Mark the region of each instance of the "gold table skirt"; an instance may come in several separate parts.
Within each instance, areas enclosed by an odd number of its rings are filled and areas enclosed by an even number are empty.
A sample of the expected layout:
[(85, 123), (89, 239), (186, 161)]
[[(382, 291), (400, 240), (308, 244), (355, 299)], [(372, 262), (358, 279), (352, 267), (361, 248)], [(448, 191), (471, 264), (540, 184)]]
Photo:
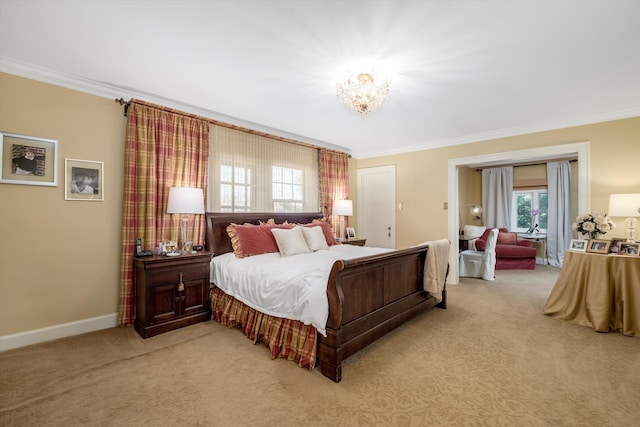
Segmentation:
[(566, 251), (562, 269), (554, 287), (545, 305), (544, 314), (581, 325), (591, 327), (599, 332), (620, 331), (625, 335), (640, 337), (640, 256), (622, 256)]

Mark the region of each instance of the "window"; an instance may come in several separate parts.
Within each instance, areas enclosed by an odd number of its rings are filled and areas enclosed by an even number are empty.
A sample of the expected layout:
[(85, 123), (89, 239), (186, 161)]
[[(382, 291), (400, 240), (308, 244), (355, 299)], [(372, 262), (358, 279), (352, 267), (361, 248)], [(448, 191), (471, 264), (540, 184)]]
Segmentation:
[(287, 167), (272, 166), (272, 188), (273, 212), (301, 212), (303, 208), (303, 171), (299, 169), (285, 168)]
[[(548, 198), (546, 188), (539, 190), (531, 190), (513, 191), (512, 204), (511, 230), (518, 232), (525, 232), (537, 223), (539, 231), (546, 232), (547, 228), (548, 214)], [(536, 216), (534, 224), (532, 224), (532, 210), (540, 210), (541, 212)]]
[(276, 140), (259, 135), (217, 125), (212, 125), (210, 132), (209, 180), (208, 209), (215, 212), (319, 212), (320, 185), (318, 155), (316, 148)]
[(251, 169), (226, 165), (220, 165), (220, 211), (225, 212), (247, 212), (251, 211)]

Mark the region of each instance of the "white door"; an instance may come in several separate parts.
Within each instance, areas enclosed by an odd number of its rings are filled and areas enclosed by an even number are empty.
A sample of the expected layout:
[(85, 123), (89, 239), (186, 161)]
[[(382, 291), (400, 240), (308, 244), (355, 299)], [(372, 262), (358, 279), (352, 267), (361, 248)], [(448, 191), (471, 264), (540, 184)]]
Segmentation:
[(395, 202), (396, 176), (395, 165), (357, 169), (357, 220), (358, 228), (357, 237), (367, 239), (366, 245), (373, 247), (396, 248), (395, 223)]

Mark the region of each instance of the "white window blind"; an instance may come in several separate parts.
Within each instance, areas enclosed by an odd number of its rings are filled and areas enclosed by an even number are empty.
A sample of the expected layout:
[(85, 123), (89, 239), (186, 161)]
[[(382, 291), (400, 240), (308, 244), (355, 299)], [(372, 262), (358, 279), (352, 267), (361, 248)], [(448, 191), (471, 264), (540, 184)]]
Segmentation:
[(209, 182), (209, 210), (216, 212), (319, 212), (319, 180), (318, 149), (276, 140), (262, 136), (212, 124), (210, 131)]

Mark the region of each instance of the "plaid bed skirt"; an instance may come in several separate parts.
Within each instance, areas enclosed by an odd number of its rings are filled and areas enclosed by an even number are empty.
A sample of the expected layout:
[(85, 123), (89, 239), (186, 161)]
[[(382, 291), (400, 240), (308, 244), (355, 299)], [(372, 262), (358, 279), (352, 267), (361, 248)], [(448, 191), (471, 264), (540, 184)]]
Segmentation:
[(262, 342), (270, 349), (272, 358), (279, 357), (294, 361), (301, 367), (305, 367), (311, 370), (315, 364), (317, 339), (317, 331), (313, 326), (304, 324), (298, 321), (266, 315), (246, 305), (216, 287), (211, 292), (211, 304), (212, 312), (216, 321), (230, 328), (239, 328), (250, 339), (255, 343)]

